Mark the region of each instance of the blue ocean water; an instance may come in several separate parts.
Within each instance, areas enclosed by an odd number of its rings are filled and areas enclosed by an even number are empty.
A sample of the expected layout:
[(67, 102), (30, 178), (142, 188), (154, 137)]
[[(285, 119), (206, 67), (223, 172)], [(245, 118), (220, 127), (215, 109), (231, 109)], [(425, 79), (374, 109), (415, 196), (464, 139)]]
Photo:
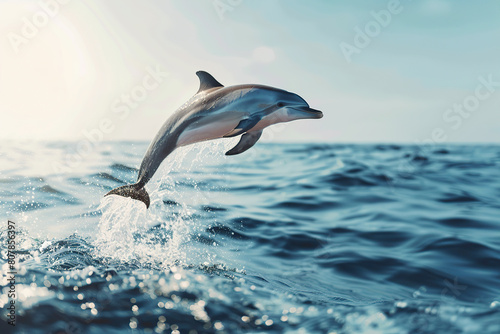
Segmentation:
[[(456, 145), (425, 147), (402, 145), (259, 144), (244, 154), (227, 158), (223, 155), (235, 142), (222, 140), (181, 148), (166, 160), (147, 188), (153, 203), (148, 211), (141, 202), (113, 196), (102, 199), (111, 188), (133, 182), (148, 142), (107, 142), (84, 150), (74, 142), (4, 143), (0, 150), (0, 203), (3, 215), (0, 230), (2, 282), (0, 333), (9, 333), (333, 333), (500, 333), (500, 146)], [(16, 224), (16, 327), (7, 324), (8, 288), (7, 265), (8, 218)]]

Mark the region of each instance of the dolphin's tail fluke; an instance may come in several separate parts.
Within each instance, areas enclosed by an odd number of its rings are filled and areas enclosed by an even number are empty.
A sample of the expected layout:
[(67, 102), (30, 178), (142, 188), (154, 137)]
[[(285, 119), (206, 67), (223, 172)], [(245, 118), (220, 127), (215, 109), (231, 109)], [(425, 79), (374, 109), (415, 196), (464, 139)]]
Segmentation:
[(103, 196), (113, 195), (117, 195), (130, 198), (141, 201), (145, 204), (148, 209), (150, 204), (150, 199), (148, 194), (144, 187), (139, 188), (136, 184), (131, 184), (133, 185), (127, 185), (116, 188), (112, 190), (105, 195)]

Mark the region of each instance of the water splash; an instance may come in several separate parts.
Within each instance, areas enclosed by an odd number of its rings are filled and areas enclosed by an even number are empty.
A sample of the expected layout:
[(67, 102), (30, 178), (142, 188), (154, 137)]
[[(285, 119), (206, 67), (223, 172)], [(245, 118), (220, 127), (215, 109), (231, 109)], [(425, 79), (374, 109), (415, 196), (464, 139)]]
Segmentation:
[(220, 162), (224, 157), (220, 152), (224, 152), (233, 144), (232, 140), (223, 142), (209, 142), (176, 150), (164, 163), (153, 180), (147, 186), (151, 201), (150, 209), (146, 209), (143, 203), (131, 199), (114, 196), (109, 196), (102, 199), (99, 209), (102, 213), (95, 242), (97, 255), (106, 259), (149, 266), (168, 267), (174, 265), (194, 265), (201, 264), (205, 265), (213, 264), (215, 255), (197, 245), (191, 245), (191, 237), (198, 235), (203, 228), (202, 223), (195, 214), (198, 206), (210, 203), (209, 195), (203, 191), (196, 191), (195, 195), (191, 192), (183, 192), (180, 185), (187, 182), (190, 186), (196, 189), (198, 185), (197, 181), (191, 178), (185, 179), (184, 173), (189, 173), (200, 164), (210, 162)]

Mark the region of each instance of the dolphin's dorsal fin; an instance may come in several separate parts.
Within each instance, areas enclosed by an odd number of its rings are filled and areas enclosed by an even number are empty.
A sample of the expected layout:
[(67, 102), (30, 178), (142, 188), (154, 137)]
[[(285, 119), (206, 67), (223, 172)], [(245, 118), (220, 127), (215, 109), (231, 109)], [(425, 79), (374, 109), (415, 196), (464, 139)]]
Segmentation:
[(199, 77), (200, 83), (200, 87), (197, 93), (213, 88), (220, 87), (225, 87), (217, 81), (212, 75), (207, 72), (203, 71), (199, 71), (195, 74)]

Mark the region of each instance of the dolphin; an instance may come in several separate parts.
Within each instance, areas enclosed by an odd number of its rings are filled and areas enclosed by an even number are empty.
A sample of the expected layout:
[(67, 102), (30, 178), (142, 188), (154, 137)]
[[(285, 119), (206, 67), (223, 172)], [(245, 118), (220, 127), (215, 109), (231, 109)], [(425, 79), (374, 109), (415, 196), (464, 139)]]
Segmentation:
[(196, 73), (200, 81), (200, 86), (198, 92), (175, 112), (163, 125), (152, 141), (142, 161), (136, 183), (119, 187), (112, 190), (105, 195), (118, 195), (142, 201), (149, 209), (150, 201), (145, 186), (155, 173), (165, 158), (177, 148), (195, 143), (214, 139), (241, 136), (237, 145), (224, 154), (229, 155), (236, 155), (244, 152), (253, 146), (261, 136), (263, 129), (273, 124), (300, 119), (318, 119), (324, 117), (321, 111), (310, 108), (307, 102), (297, 94), (273, 87), (255, 84), (247, 84), (224, 87), (211, 75), (203, 70)]

